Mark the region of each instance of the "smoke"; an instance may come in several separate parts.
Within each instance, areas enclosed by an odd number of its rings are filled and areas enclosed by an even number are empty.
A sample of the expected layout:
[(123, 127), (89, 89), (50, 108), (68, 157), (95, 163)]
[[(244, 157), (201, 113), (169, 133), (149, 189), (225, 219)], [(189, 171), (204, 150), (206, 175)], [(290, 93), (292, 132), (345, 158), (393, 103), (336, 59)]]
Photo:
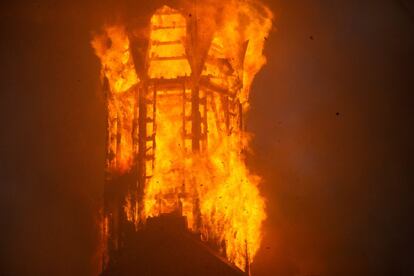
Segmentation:
[[(254, 275), (410, 275), (413, 271), (412, 262), (411, 187), (412, 179), (412, 91), (413, 37), (412, 20), (392, 1), (334, 1), (267, 1), (276, 15), (277, 31), (269, 37), (266, 48), (268, 63), (255, 81), (251, 96), (248, 130), (254, 133), (254, 155), (250, 157), (250, 167), (265, 179), (260, 188), (267, 199), (268, 214), (263, 245), (252, 267)], [(102, 192), (105, 140), (105, 103), (101, 94), (98, 61), (90, 47), (91, 31), (97, 31), (108, 20), (118, 21), (134, 15), (137, 24), (159, 6), (160, 1), (85, 1), (79, 4), (74, 1), (49, 1), (2, 3), (1, 16), (2, 98), (0, 102), (2, 134), (0, 138), (1, 166), (0, 216), (2, 221), (0, 244), (0, 275), (92, 275), (97, 238), (95, 222)]]
[(271, 35), (267, 45), (268, 64), (257, 78), (252, 89), (252, 101), (248, 127), (256, 135), (253, 141), (255, 154), (250, 160), (250, 166), (256, 168), (265, 179), (261, 189), (268, 199), (268, 219), (262, 248), (253, 266), (256, 275), (411, 275), (414, 269), (412, 265), (413, 227), (410, 217), (413, 174), (407, 166), (412, 162), (412, 147), (413, 130), (406, 127), (412, 124), (413, 81), (411, 77), (414, 45), (414, 35), (410, 18), (392, 1), (352, 1), (328, 3), (324, 1), (290, 1), (286, 3), (280, 2), (271, 6), (276, 14), (277, 32)]
[[(97, 242), (96, 211), (100, 203), (101, 186), (103, 182), (104, 146), (104, 103), (98, 93), (99, 77), (91, 72), (100, 72), (89, 46), (91, 22), (82, 7), (51, 2), (15, 4), (2, 8), (2, 36), (1, 57), (4, 62), (2, 68), (2, 109), (1, 121), (4, 126), (0, 140), (2, 154), (1, 161), (1, 190), (0, 194), (1, 210), (0, 275), (90, 275), (93, 270), (93, 256)], [(78, 23), (75, 14), (85, 20)]]

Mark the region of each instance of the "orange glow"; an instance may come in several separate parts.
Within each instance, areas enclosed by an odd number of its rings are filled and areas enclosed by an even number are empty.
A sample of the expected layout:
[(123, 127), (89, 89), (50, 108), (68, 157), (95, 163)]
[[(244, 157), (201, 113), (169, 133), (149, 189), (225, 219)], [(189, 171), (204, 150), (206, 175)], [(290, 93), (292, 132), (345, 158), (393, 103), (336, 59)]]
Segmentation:
[[(178, 211), (187, 217), (189, 229), (200, 234), (203, 240), (215, 245), (228, 260), (243, 270), (246, 268), (246, 259), (250, 264), (260, 246), (261, 238), (261, 225), (265, 218), (265, 203), (258, 190), (259, 177), (249, 172), (244, 162), (243, 151), (247, 149), (250, 135), (243, 129), (243, 114), (247, 113), (250, 88), (253, 78), (266, 62), (263, 52), (264, 43), (272, 24), (272, 14), (267, 8), (255, 2), (234, 0), (222, 5), (222, 19), (216, 22), (213, 15), (199, 22), (209, 25), (205, 29), (206, 36), (200, 39), (195, 35), (189, 38), (194, 30), (189, 27), (194, 21), (185, 14), (166, 6), (156, 11), (149, 22), (149, 43), (147, 55), (147, 76), (138, 77), (132, 57), (129, 37), (121, 26), (106, 27), (103, 35), (95, 37), (92, 44), (102, 64), (102, 76), (109, 82), (108, 103), (108, 170), (121, 175), (135, 166), (134, 157), (140, 152), (133, 140), (138, 136), (133, 127), (138, 115), (138, 90), (146, 87), (146, 94), (156, 97), (147, 107), (148, 117), (145, 129), (146, 137), (155, 134), (155, 143), (144, 142), (148, 156), (154, 156), (153, 163), (145, 161), (145, 184), (141, 214), (135, 208), (127, 195), (124, 207), (126, 218), (137, 225), (147, 218)], [(192, 98), (196, 86), (199, 117), (195, 117)], [(200, 3), (200, 16), (211, 11), (212, 7), (207, 4), (204, 8)], [(194, 129), (194, 120), (199, 120), (200, 130)], [(199, 62), (203, 63), (201, 70), (196, 68)], [(194, 149), (194, 136), (199, 140)]]
[[(92, 44), (102, 64), (102, 77), (108, 80), (109, 89), (106, 91), (108, 102), (107, 110), (108, 114), (108, 169), (121, 172), (129, 170), (132, 165), (134, 152), (131, 133), (133, 128), (134, 110), (136, 106), (136, 101), (135, 92), (132, 88), (139, 82), (139, 80), (135, 71), (128, 38), (124, 28), (117, 26), (106, 27), (103, 34), (94, 38)], [(118, 135), (121, 138), (117, 142)]]

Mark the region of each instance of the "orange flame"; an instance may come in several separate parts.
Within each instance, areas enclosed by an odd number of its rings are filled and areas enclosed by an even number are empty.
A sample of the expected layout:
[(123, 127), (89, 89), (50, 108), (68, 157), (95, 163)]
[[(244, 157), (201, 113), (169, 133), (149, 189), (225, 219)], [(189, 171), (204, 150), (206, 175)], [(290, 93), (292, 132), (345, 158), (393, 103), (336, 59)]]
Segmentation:
[[(108, 98), (108, 131), (110, 135), (108, 143), (109, 162), (108, 167), (115, 171), (125, 172), (132, 166), (134, 153), (131, 133), (133, 128), (132, 123), (136, 101), (134, 94), (131, 88), (137, 84), (139, 80), (135, 71), (128, 38), (123, 27), (116, 26), (105, 27), (105, 32), (101, 35), (93, 37), (92, 45), (101, 61), (102, 67), (101, 73), (103, 78), (107, 78), (110, 91)], [(120, 141), (116, 141), (117, 136), (121, 137)]]
[[(156, 11), (150, 20), (148, 53), (146, 57), (148, 69), (147, 76), (141, 78), (153, 80), (179, 80), (183, 87), (166, 86), (157, 90), (157, 101), (154, 107), (156, 122), (147, 125), (147, 133), (155, 133), (154, 156), (154, 166), (146, 174), (151, 176), (145, 186), (143, 201), (143, 218), (151, 217), (180, 210), (187, 217), (190, 230), (201, 233), (203, 240), (216, 244), (229, 261), (243, 270), (253, 259), (261, 243), (261, 225), (266, 217), (264, 200), (258, 191), (259, 177), (250, 173), (244, 162), (243, 150), (248, 147), (249, 136), (243, 129), (243, 113), (247, 112), (250, 87), (255, 76), (266, 62), (263, 52), (265, 39), (271, 29), (273, 16), (269, 10), (255, 1), (244, 1), (230, 0), (215, 10), (215, 1), (204, 1), (193, 16), (165, 6)], [(108, 168), (115, 173), (121, 174), (131, 169), (138, 150), (134, 144), (134, 123), (137, 117), (137, 90), (141, 83), (135, 69), (128, 35), (122, 26), (110, 26), (103, 29), (105, 34), (94, 37), (92, 44), (102, 64), (102, 76), (108, 80)], [(192, 105), (192, 86), (184, 83), (194, 81), (197, 69), (200, 75), (197, 80), (206, 83), (199, 89), (201, 132), (200, 151), (192, 151), (192, 141), (187, 136), (194, 132), (191, 119)], [(140, 214), (134, 213), (131, 201), (127, 197), (124, 207), (127, 219), (138, 222)], [(200, 37), (194, 36), (189, 38), (191, 20), (197, 16), (202, 19), (198, 20)], [(156, 81), (147, 88), (156, 91)], [(203, 63), (200, 71), (197, 66), (200, 59)], [(213, 11), (221, 16), (207, 16)]]

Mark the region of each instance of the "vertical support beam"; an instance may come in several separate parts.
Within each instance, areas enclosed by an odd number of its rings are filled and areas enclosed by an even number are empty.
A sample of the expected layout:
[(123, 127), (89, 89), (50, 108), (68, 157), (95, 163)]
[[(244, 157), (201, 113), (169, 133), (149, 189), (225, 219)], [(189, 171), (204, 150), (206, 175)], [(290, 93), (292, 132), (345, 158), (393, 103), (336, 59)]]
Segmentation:
[(245, 270), (246, 276), (251, 276), (250, 267), (250, 258), (248, 248), (248, 244), (246, 239), (245, 242)]
[(156, 116), (157, 98), (157, 86), (155, 82), (153, 89), (153, 115), (152, 120), (153, 118), (153, 150), (154, 156), (153, 154), (152, 168), (154, 171), (155, 161), (156, 141), (156, 137), (157, 123)]
[(143, 209), (142, 202), (143, 202), (144, 192), (146, 180), (146, 135), (147, 137), (146, 124), (147, 114), (146, 97), (148, 88), (146, 82), (143, 82), (139, 88), (138, 95), (138, 151), (137, 166), (137, 170), (138, 206), (138, 216), (141, 217)]
[(203, 102), (204, 108), (204, 112), (202, 120), (203, 127), (204, 125), (202, 136), (203, 134), (203, 151), (207, 151), (208, 147), (208, 117), (207, 119), (208, 113), (208, 99), (209, 95), (208, 91), (204, 90)]
[(121, 128), (122, 128), (120, 115), (117, 111), (116, 124), (117, 131), (116, 134), (116, 151), (115, 158), (116, 166), (118, 166), (120, 161), (121, 151), (121, 138), (122, 140)]
[(101, 218), (103, 223), (102, 228), (103, 250), (102, 257), (102, 272), (107, 268), (110, 257), (109, 247), (110, 249), (112, 243), (110, 234), (111, 232), (110, 226), (111, 221), (109, 208), (109, 204), (107, 196), (107, 191), (110, 180), (109, 168), (110, 164), (111, 156), (110, 148), (109, 117), (109, 113), (108, 106), (110, 94), (110, 88), (108, 80), (106, 76), (103, 81), (103, 89), (106, 101), (105, 109), (106, 117), (106, 153), (106, 162), (105, 179), (103, 195), (103, 210), (101, 214)]
[(201, 129), (201, 117), (199, 107), (200, 103), (199, 90), (199, 85), (198, 80), (194, 80), (193, 83), (191, 98), (192, 113), (192, 148), (193, 152), (198, 152), (200, 151)]
[(244, 123), (243, 119), (244, 121), (243, 112), (243, 107), (239, 100), (238, 102), (239, 120), (239, 127), (241, 132), (245, 131), (244, 130)]
[(132, 137), (133, 144), (134, 162), (135, 166), (132, 169), (133, 180), (129, 186), (130, 190), (130, 194), (133, 195), (133, 201), (130, 203), (134, 206), (133, 209), (134, 213), (133, 218), (133, 222), (136, 228), (140, 220), (139, 205), (140, 207), (139, 196), (139, 192), (137, 188), (137, 183), (134, 181), (137, 181), (139, 173), (137, 163), (137, 159), (139, 148), (139, 104), (138, 100), (139, 96), (139, 87), (137, 86), (134, 90), (135, 101), (134, 112), (133, 124)]
[[(140, 88), (136, 87), (134, 93), (135, 100), (134, 111), (134, 115), (132, 127), (132, 133), (133, 149), (135, 161), (135, 162), (138, 160), (136, 160), (139, 148), (139, 136), (138, 138), (139, 132), (139, 100), (138, 102), (139, 94), (139, 89)], [(136, 167), (135, 170), (137, 169)]]
[(184, 151), (186, 149), (186, 145), (185, 141), (187, 133), (186, 128), (186, 107), (185, 109), (187, 99), (186, 96), (186, 88), (185, 83), (183, 80), (182, 89), (182, 127), (182, 142)]
[(199, 93), (200, 85), (201, 63), (201, 59), (200, 50), (198, 42), (198, 27), (197, 0), (194, 0), (193, 5), (193, 17), (189, 26), (191, 39), (191, 53), (192, 53), (190, 62), (192, 71), (191, 103), (192, 113), (191, 111), (192, 129), (191, 133), (192, 135), (192, 152), (200, 152), (201, 128), (201, 117), (199, 108), (200, 102), (200, 97)]
[(221, 96), (223, 100), (222, 101), (222, 102), (224, 106), (224, 110), (225, 114), (224, 113), (225, 118), (225, 122), (227, 134), (231, 133), (230, 132), (230, 108), (229, 97), (226, 95), (222, 96)]

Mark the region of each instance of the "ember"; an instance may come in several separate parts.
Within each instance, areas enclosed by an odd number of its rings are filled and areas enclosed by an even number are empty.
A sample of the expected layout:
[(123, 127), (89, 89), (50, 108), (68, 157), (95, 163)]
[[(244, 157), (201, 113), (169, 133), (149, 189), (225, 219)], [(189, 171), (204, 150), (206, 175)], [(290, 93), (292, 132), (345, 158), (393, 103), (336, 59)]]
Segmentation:
[(105, 244), (105, 263), (109, 262), (110, 256), (124, 245), (127, 231), (136, 231), (145, 224), (148, 218), (178, 211), (187, 218), (189, 230), (200, 234), (202, 239), (239, 268), (247, 270), (261, 243), (261, 225), (266, 216), (264, 200), (258, 190), (259, 177), (250, 173), (245, 164), (243, 152), (248, 148), (249, 136), (244, 129), (244, 117), (249, 107), (248, 98), (253, 78), (265, 63), (263, 46), (272, 24), (272, 14), (266, 7), (254, 1), (234, 1), (219, 4), (207, 1), (192, 5), (185, 5), (175, 8), (164, 6), (155, 11), (148, 23), (148, 34), (143, 36), (121, 25), (106, 26), (101, 34), (93, 38), (92, 45), (102, 64), (102, 77), (107, 97), (108, 134), (107, 141), (107, 182), (105, 188), (105, 203), (103, 225)]

